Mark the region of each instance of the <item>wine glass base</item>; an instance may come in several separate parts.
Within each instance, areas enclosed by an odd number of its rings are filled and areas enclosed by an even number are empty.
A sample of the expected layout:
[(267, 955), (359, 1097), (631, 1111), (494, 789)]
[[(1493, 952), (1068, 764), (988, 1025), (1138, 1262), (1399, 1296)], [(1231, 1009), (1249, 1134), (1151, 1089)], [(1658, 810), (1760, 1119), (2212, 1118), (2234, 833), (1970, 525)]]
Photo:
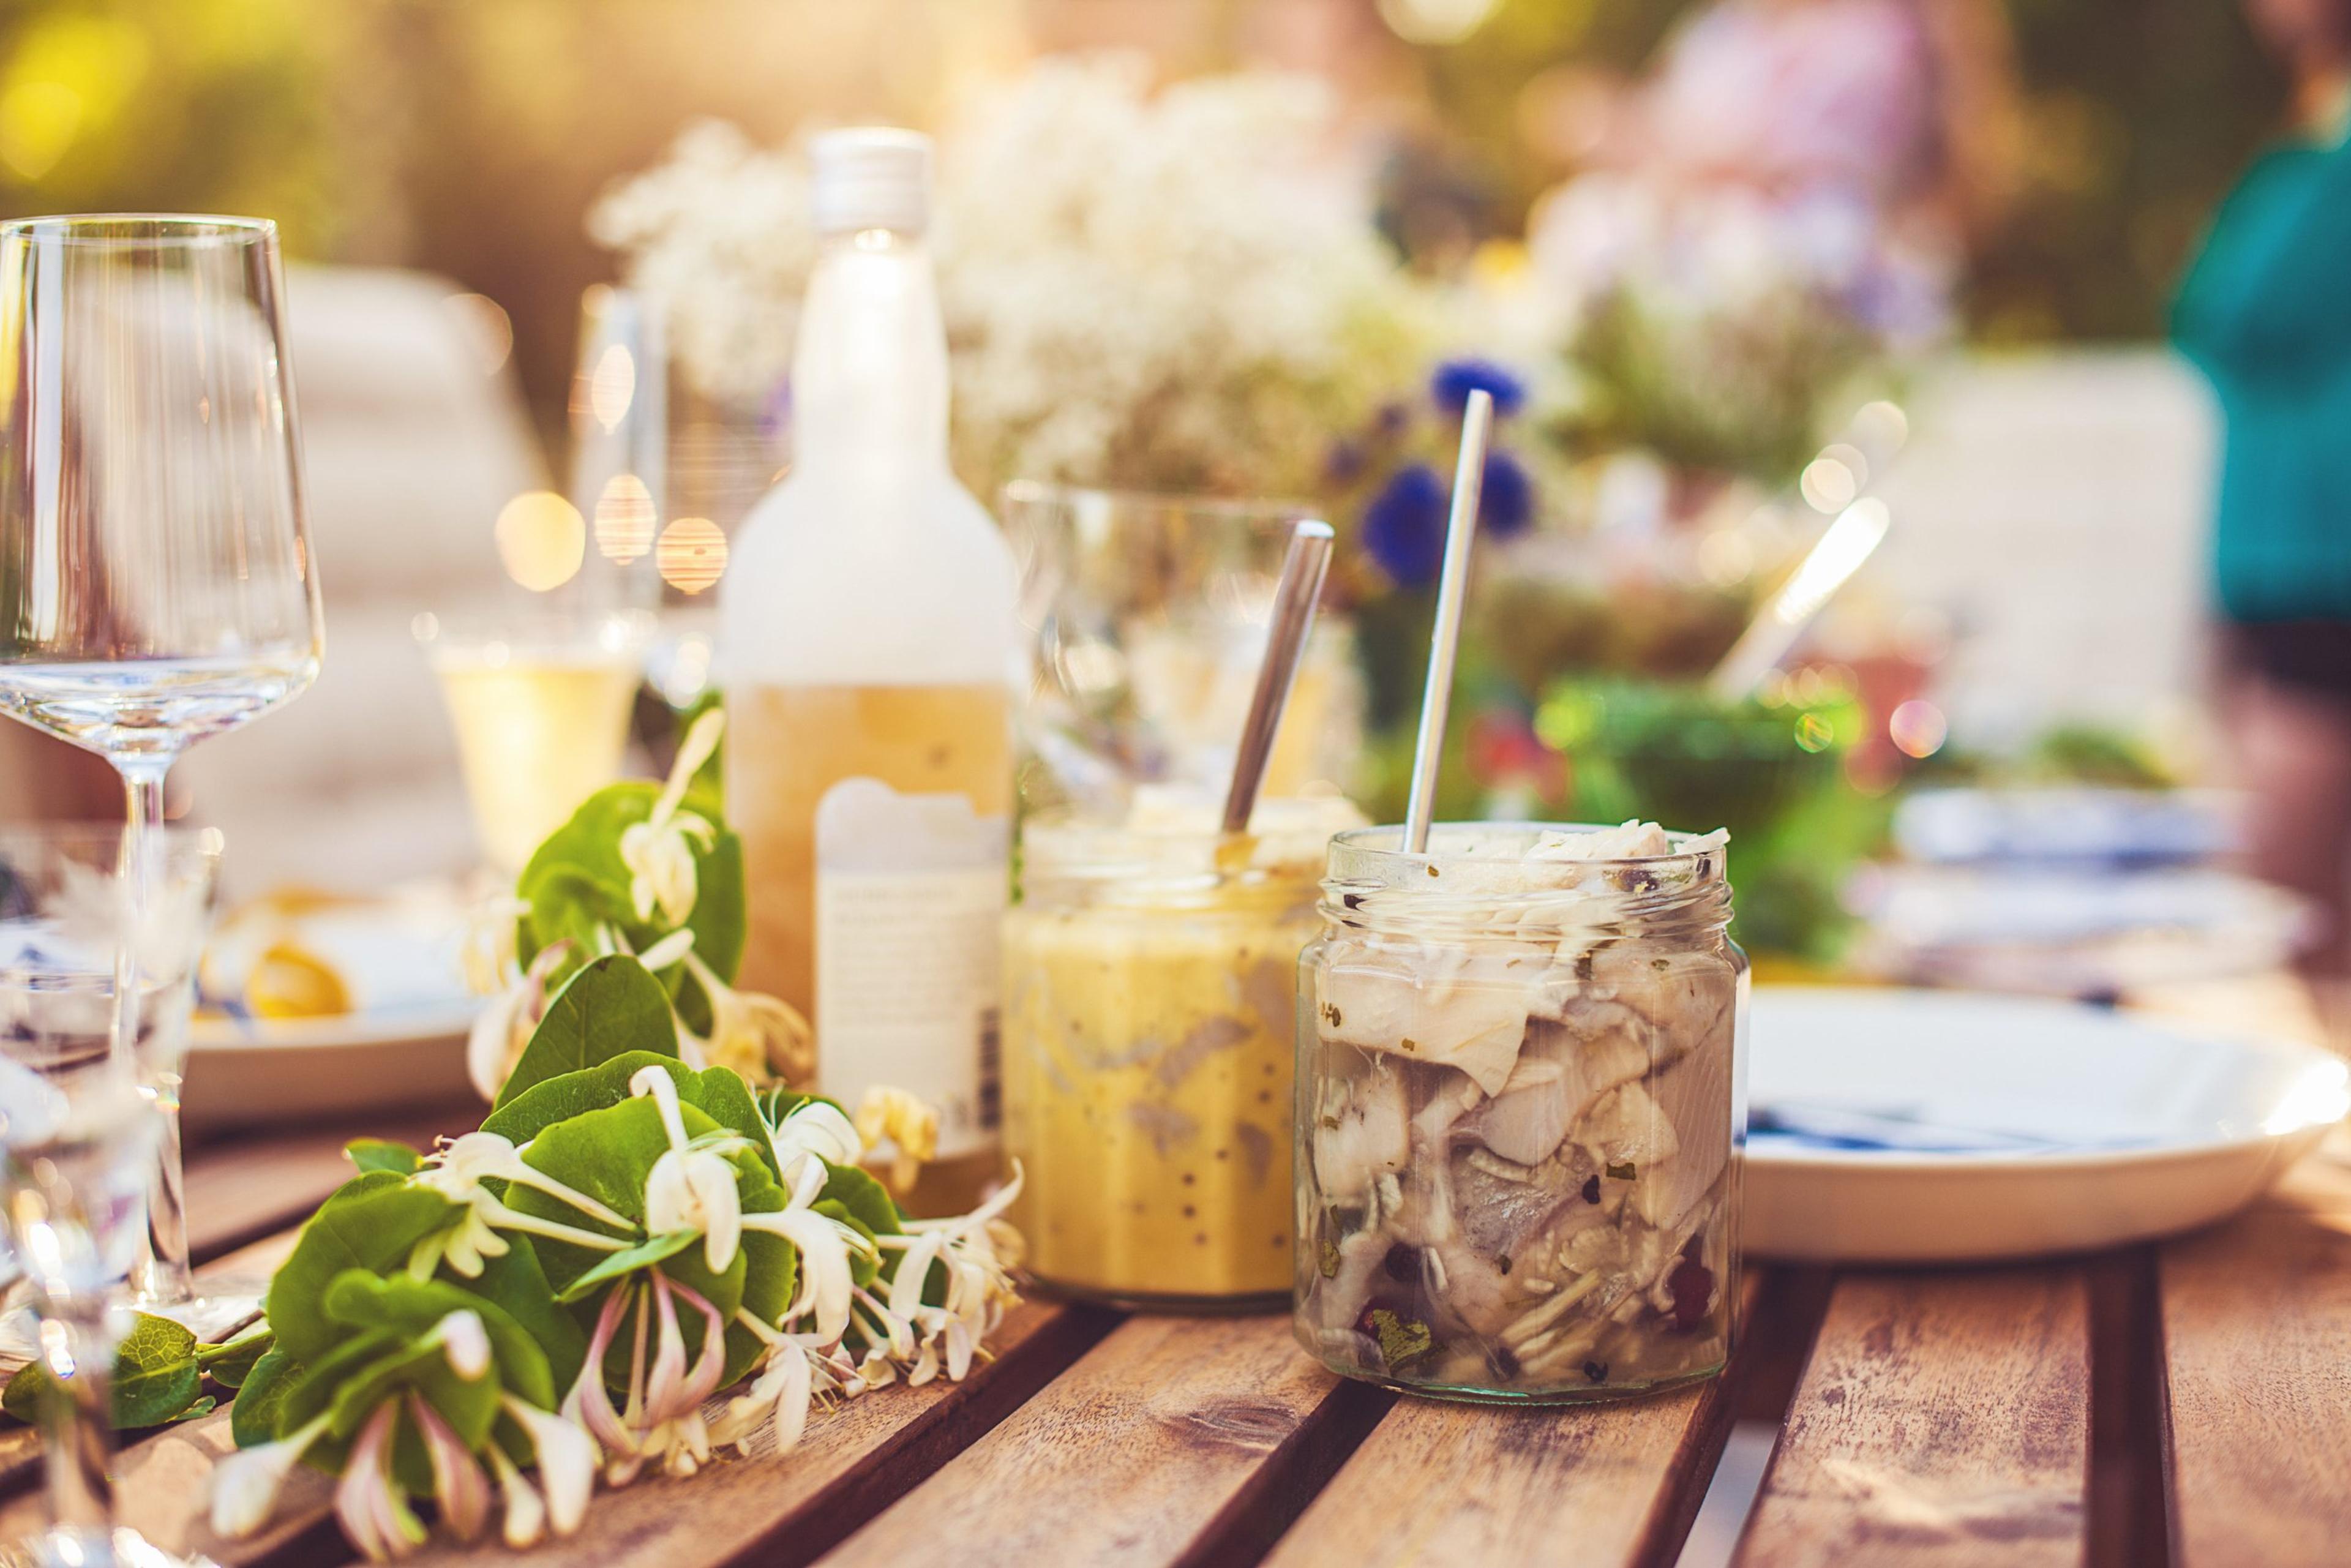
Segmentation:
[(135, 1311), (168, 1319), (190, 1329), (202, 1343), (214, 1343), (224, 1342), (260, 1315), (267, 1285), (266, 1279), (232, 1278), (201, 1280), (200, 1293), (183, 1301), (165, 1301), (133, 1296), (125, 1303)]
[[(217, 1343), (227, 1339), (259, 1317), (267, 1281), (258, 1279), (206, 1280), (204, 1292), (182, 1302), (165, 1303), (141, 1299), (116, 1299), (116, 1311), (131, 1310), (165, 1318), (188, 1327), (202, 1343)], [(0, 1307), (0, 1364), (33, 1360), (40, 1354), (39, 1319), (27, 1290), (20, 1282), (7, 1292), (5, 1307)]]
[(39, 1568), (219, 1568), (212, 1559), (197, 1554), (183, 1554), (162, 1549), (128, 1527), (116, 1526), (111, 1531), (55, 1528), (24, 1542), (20, 1551), (8, 1553), (9, 1563), (25, 1563)]

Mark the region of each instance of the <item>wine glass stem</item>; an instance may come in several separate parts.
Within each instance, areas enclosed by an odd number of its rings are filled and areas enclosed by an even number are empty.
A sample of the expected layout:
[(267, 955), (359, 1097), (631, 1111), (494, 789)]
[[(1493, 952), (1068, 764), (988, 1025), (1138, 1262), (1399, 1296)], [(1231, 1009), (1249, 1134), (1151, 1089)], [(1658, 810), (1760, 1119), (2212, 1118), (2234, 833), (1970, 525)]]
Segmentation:
[(110, 1537), (115, 1498), (109, 1467), (112, 1453), (110, 1382), (115, 1341), (101, 1293), (76, 1291), (69, 1299), (54, 1298), (42, 1303), (41, 1333), (45, 1357), (56, 1380), (56, 1396), (41, 1400), (47, 1486), (55, 1529), (102, 1543)]
[[(178, 1098), (175, 1083), (172, 1093), (160, 1096), (163, 1123), (158, 1166), (150, 1192), (146, 1242), (132, 1265), (129, 1282), (134, 1301), (143, 1307), (172, 1307), (194, 1299), (186, 1227)], [(117, 758), (117, 764), (127, 789), (125, 853), (134, 907), (142, 915), (149, 904), (154, 881), (152, 829), (162, 824), (164, 814), (164, 786), (172, 758), (167, 756)], [(138, 1009), (143, 998), (131, 949), (127, 946), (118, 967), (117, 1051), (133, 1065), (141, 1082), (154, 1082), (162, 1067), (176, 1071), (179, 1063), (152, 1063), (140, 1060)]]

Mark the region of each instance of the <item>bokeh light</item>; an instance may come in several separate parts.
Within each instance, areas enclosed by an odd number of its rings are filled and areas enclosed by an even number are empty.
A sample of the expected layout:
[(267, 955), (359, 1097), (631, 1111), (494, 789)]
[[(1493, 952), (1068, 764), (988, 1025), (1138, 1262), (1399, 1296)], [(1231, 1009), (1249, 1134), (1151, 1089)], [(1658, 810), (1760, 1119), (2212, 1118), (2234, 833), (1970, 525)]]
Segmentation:
[(608, 432), (617, 429), (632, 405), (636, 382), (636, 369), (633, 357), (626, 346), (618, 343), (608, 346), (598, 359), (590, 381), (589, 408), (599, 425)]
[(624, 565), (647, 555), (654, 546), (656, 520), (655, 507), (649, 489), (637, 476), (626, 472), (614, 475), (604, 486), (594, 508), (594, 534), (600, 552), (609, 559)]
[(564, 497), (549, 491), (534, 491), (517, 496), (501, 510), (495, 526), (496, 541), (503, 565), (513, 580), (530, 591), (544, 592), (561, 586), (577, 575), (585, 559), (587, 527), (580, 512)]
[(1445, 45), (1458, 43), (1478, 29), (1498, 7), (1499, 0), (1377, 0), (1377, 11), (1391, 30), (1406, 42), (1423, 45)]
[(1897, 749), (1914, 759), (1925, 759), (1938, 751), (1948, 739), (1948, 722), (1940, 708), (1923, 699), (1913, 698), (1898, 705), (1888, 717), (1888, 735)]
[(698, 594), (714, 585), (725, 572), (729, 548), (724, 532), (711, 519), (691, 517), (676, 518), (661, 531), (655, 563), (664, 580), (688, 595)]

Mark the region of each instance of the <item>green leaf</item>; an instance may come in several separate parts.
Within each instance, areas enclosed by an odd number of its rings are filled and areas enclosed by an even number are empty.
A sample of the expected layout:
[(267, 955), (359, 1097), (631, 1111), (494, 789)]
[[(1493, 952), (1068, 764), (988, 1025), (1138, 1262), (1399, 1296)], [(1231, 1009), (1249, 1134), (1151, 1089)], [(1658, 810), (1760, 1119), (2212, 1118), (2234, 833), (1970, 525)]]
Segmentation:
[(266, 1319), (225, 1343), (197, 1346), (197, 1360), (206, 1376), (231, 1390), (239, 1388), (249, 1376), (257, 1360), (275, 1345), (275, 1335)]
[[(485, 1259), (481, 1276), (455, 1283), (497, 1306), (543, 1352), (550, 1381), (543, 1398), (533, 1382), (502, 1364), (502, 1375), (511, 1390), (551, 1408), (555, 1396), (576, 1378), (585, 1354), (586, 1337), (571, 1314), (557, 1302), (529, 1235), (507, 1233), (509, 1249), (505, 1255)], [(444, 1263), (442, 1278), (452, 1278)]]
[(872, 1236), (904, 1234), (901, 1214), (883, 1184), (867, 1171), (853, 1166), (828, 1166), (828, 1178), (820, 1198), (840, 1204)]
[(558, 1299), (564, 1303), (575, 1302), (596, 1291), (601, 1286), (632, 1270), (663, 1261), (702, 1239), (701, 1233), (692, 1230), (671, 1232), (608, 1255), (575, 1279), (562, 1291)]
[(201, 1397), (187, 1408), (172, 1418), (172, 1424), (193, 1421), (211, 1413), (218, 1406), (219, 1401), (214, 1396), (207, 1395)]
[[(630, 894), (631, 874), (619, 855), (620, 840), (628, 828), (649, 819), (663, 787), (651, 780), (625, 780), (596, 792), (537, 850), (517, 881), (517, 893), (530, 907), (517, 926), (518, 952), (526, 965), (540, 947), (568, 937), (594, 950), (599, 926), (617, 928), (639, 952), (671, 930), (664, 922), (638, 920)], [(740, 840), (727, 830), (706, 795), (685, 807), (717, 830), (708, 848), (695, 847), (697, 897), (687, 925), (695, 934), (695, 953), (721, 979), (732, 981), (740, 959), (747, 925)]]
[(403, 1264), (418, 1240), (457, 1221), (460, 1209), (447, 1199), (393, 1173), (379, 1171), (359, 1175), (330, 1197), (305, 1225), (294, 1251), (271, 1281), (265, 1311), (289, 1356), (313, 1363), (332, 1350), (342, 1336), (322, 1312), (321, 1301), (329, 1281), (350, 1268), (381, 1274)]
[(260, 1356), (244, 1380), (231, 1408), (231, 1431), (239, 1448), (254, 1447), (278, 1437), (277, 1416), (287, 1394), (304, 1376), (304, 1368), (281, 1349), (274, 1346)]
[(393, 1141), (362, 1137), (346, 1145), (344, 1153), (360, 1172), (388, 1171), (403, 1176), (412, 1174), (419, 1168), (423, 1158), (421, 1152), (412, 1146)]
[(633, 956), (611, 955), (596, 959), (572, 977), (554, 998), (511, 1075), (502, 1086), (494, 1108), (502, 1108), (538, 1083), (632, 1052), (675, 1056), (677, 1040), (667, 991)]
[[(117, 1350), (110, 1397), (112, 1425), (120, 1431), (141, 1430), (166, 1424), (188, 1410), (201, 1395), (201, 1375), (196, 1358), (196, 1341), (192, 1332), (171, 1320), (139, 1312)], [(18, 1370), (0, 1395), (0, 1410), (27, 1423), (37, 1421), (42, 1400), (61, 1396), (45, 1362), (33, 1361)]]
[(482, 1130), (502, 1135), (518, 1146), (529, 1144), (546, 1128), (586, 1113), (621, 1103), (632, 1098), (630, 1080), (645, 1066), (661, 1066), (669, 1071), (683, 1099), (696, 1075), (672, 1055), (632, 1050), (589, 1068), (545, 1080), (499, 1104), (482, 1124)]

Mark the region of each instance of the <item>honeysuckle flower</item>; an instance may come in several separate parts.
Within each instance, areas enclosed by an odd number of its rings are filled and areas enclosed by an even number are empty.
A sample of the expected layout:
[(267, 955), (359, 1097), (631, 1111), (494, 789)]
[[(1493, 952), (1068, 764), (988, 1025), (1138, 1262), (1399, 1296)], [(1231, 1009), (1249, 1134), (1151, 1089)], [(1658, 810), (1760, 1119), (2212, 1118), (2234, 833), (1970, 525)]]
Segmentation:
[(477, 1381), (490, 1370), (492, 1349), (485, 1325), (478, 1313), (469, 1309), (459, 1309), (445, 1315), (435, 1326), (430, 1338), (440, 1343), (453, 1370), (465, 1381)]
[(724, 1151), (744, 1145), (740, 1137), (730, 1134), (694, 1142), (685, 1135), (675, 1083), (664, 1067), (645, 1067), (632, 1076), (631, 1094), (653, 1098), (671, 1146), (657, 1159), (648, 1176), (644, 1199), (645, 1228), (655, 1237), (689, 1229), (703, 1235), (705, 1261), (714, 1274), (726, 1270), (739, 1248), (742, 1221), (737, 1172)]
[(936, 1156), (939, 1120), (935, 1108), (904, 1090), (880, 1085), (868, 1090), (855, 1114), (855, 1130), (867, 1146), (891, 1142), (896, 1150), (890, 1174), (891, 1184), (903, 1190), (917, 1180), (922, 1165)]
[(806, 1157), (799, 1160), (789, 1206), (781, 1211), (747, 1214), (742, 1217), (743, 1227), (779, 1236), (792, 1243), (799, 1253), (799, 1277), (796, 1296), (782, 1316), (787, 1323), (812, 1311), (820, 1343), (835, 1342), (849, 1326), (854, 1285), (850, 1256), (851, 1248), (870, 1251), (873, 1244), (860, 1231), (815, 1210), (813, 1206), (825, 1185), (828, 1172), (821, 1159)]
[(407, 1403), (423, 1447), (434, 1480), (434, 1493), (441, 1516), (461, 1541), (477, 1539), (486, 1521), (490, 1502), (489, 1483), (478, 1461), (430, 1402), (420, 1395), (411, 1395)]
[(528, 902), (509, 894), (481, 898), (467, 907), (461, 947), (461, 961), (470, 990), (485, 998), (504, 988), (519, 966), (517, 946), (518, 920), (529, 911)]
[(287, 1437), (235, 1451), (215, 1467), (211, 1477), (210, 1521), (213, 1531), (225, 1539), (238, 1539), (257, 1530), (267, 1518), (287, 1479), (305, 1451), (329, 1429), (331, 1413), (324, 1413)]
[(565, 939), (542, 947), (527, 968), (486, 1002), (475, 1018), (468, 1036), (465, 1062), (469, 1082), (485, 1101), (493, 1101), (522, 1054), (549, 1000), (549, 979), (572, 955), (573, 944)]
[(601, 1456), (595, 1440), (582, 1426), (537, 1407), (509, 1394), (501, 1395), (502, 1410), (524, 1429), (533, 1447), (541, 1486), (545, 1489), (547, 1517), (558, 1537), (576, 1531), (585, 1516)]
[(797, 1187), (806, 1163), (812, 1160), (832, 1166), (850, 1166), (862, 1160), (864, 1145), (855, 1125), (840, 1108), (827, 1101), (812, 1099), (802, 1103), (769, 1130), (769, 1144), (787, 1188)]
[[(1019, 1192), (1024, 1175), (1016, 1163), (1012, 1180), (968, 1215), (942, 1219), (907, 1221), (904, 1235), (878, 1238), (880, 1247), (901, 1253), (887, 1301), (876, 1303), (875, 1321), (886, 1331), (894, 1323), (904, 1325), (920, 1348), (915, 1354), (904, 1354), (895, 1333), (879, 1336), (893, 1359), (906, 1365), (910, 1382), (922, 1382), (944, 1369), (952, 1381), (962, 1379), (985, 1339), (1019, 1298), (1009, 1271), (1017, 1261), (1019, 1238), (999, 1218)], [(946, 1285), (943, 1302), (929, 1305), (921, 1300), (934, 1265), (944, 1265)]]
[(405, 1490), (391, 1472), (391, 1445), (400, 1407), (397, 1401), (385, 1401), (360, 1428), (335, 1491), (335, 1510), (348, 1540), (364, 1555), (376, 1562), (405, 1555), (422, 1545), (427, 1537), (425, 1528), (407, 1504)]
[(637, 1443), (611, 1405), (602, 1372), (605, 1356), (632, 1293), (624, 1284), (616, 1286), (607, 1293), (590, 1342), (581, 1371), (565, 1397), (560, 1418), (585, 1430), (607, 1455), (618, 1458), (634, 1456)]
[(421, 1239), (409, 1255), (408, 1269), (413, 1278), (429, 1279), (443, 1260), (464, 1278), (479, 1277), (485, 1258), (503, 1255), (509, 1249), (499, 1229), (521, 1229), (602, 1251), (619, 1250), (630, 1243), (609, 1236), (515, 1211), (482, 1185), (492, 1177), (536, 1188), (597, 1221), (624, 1231), (633, 1231), (633, 1223), (597, 1200), (528, 1165), (512, 1143), (499, 1134), (478, 1131), (445, 1143), (410, 1180), (465, 1207), (463, 1216), (451, 1226)]
[(518, 1550), (536, 1544), (545, 1534), (548, 1520), (548, 1509), (538, 1492), (494, 1442), (487, 1449), (493, 1479), (506, 1503), (501, 1536), (507, 1546)]
[(656, 908), (672, 925), (683, 925), (691, 916), (698, 896), (696, 850), (706, 852), (716, 841), (716, 829), (701, 815), (680, 809), (694, 775), (715, 752), (724, 729), (724, 711), (714, 708), (698, 718), (688, 731), (664, 789), (647, 819), (624, 830), (619, 843), (620, 859), (631, 873), (630, 894), (638, 920), (651, 920)]
[(696, 1036), (680, 1022), (678, 1030), (682, 1058), (695, 1067), (727, 1066), (754, 1084), (805, 1082), (814, 1072), (814, 1037), (806, 1017), (777, 997), (730, 988), (695, 953), (683, 955), (687, 969), (700, 986), (710, 1007), (712, 1023), (708, 1036)]

